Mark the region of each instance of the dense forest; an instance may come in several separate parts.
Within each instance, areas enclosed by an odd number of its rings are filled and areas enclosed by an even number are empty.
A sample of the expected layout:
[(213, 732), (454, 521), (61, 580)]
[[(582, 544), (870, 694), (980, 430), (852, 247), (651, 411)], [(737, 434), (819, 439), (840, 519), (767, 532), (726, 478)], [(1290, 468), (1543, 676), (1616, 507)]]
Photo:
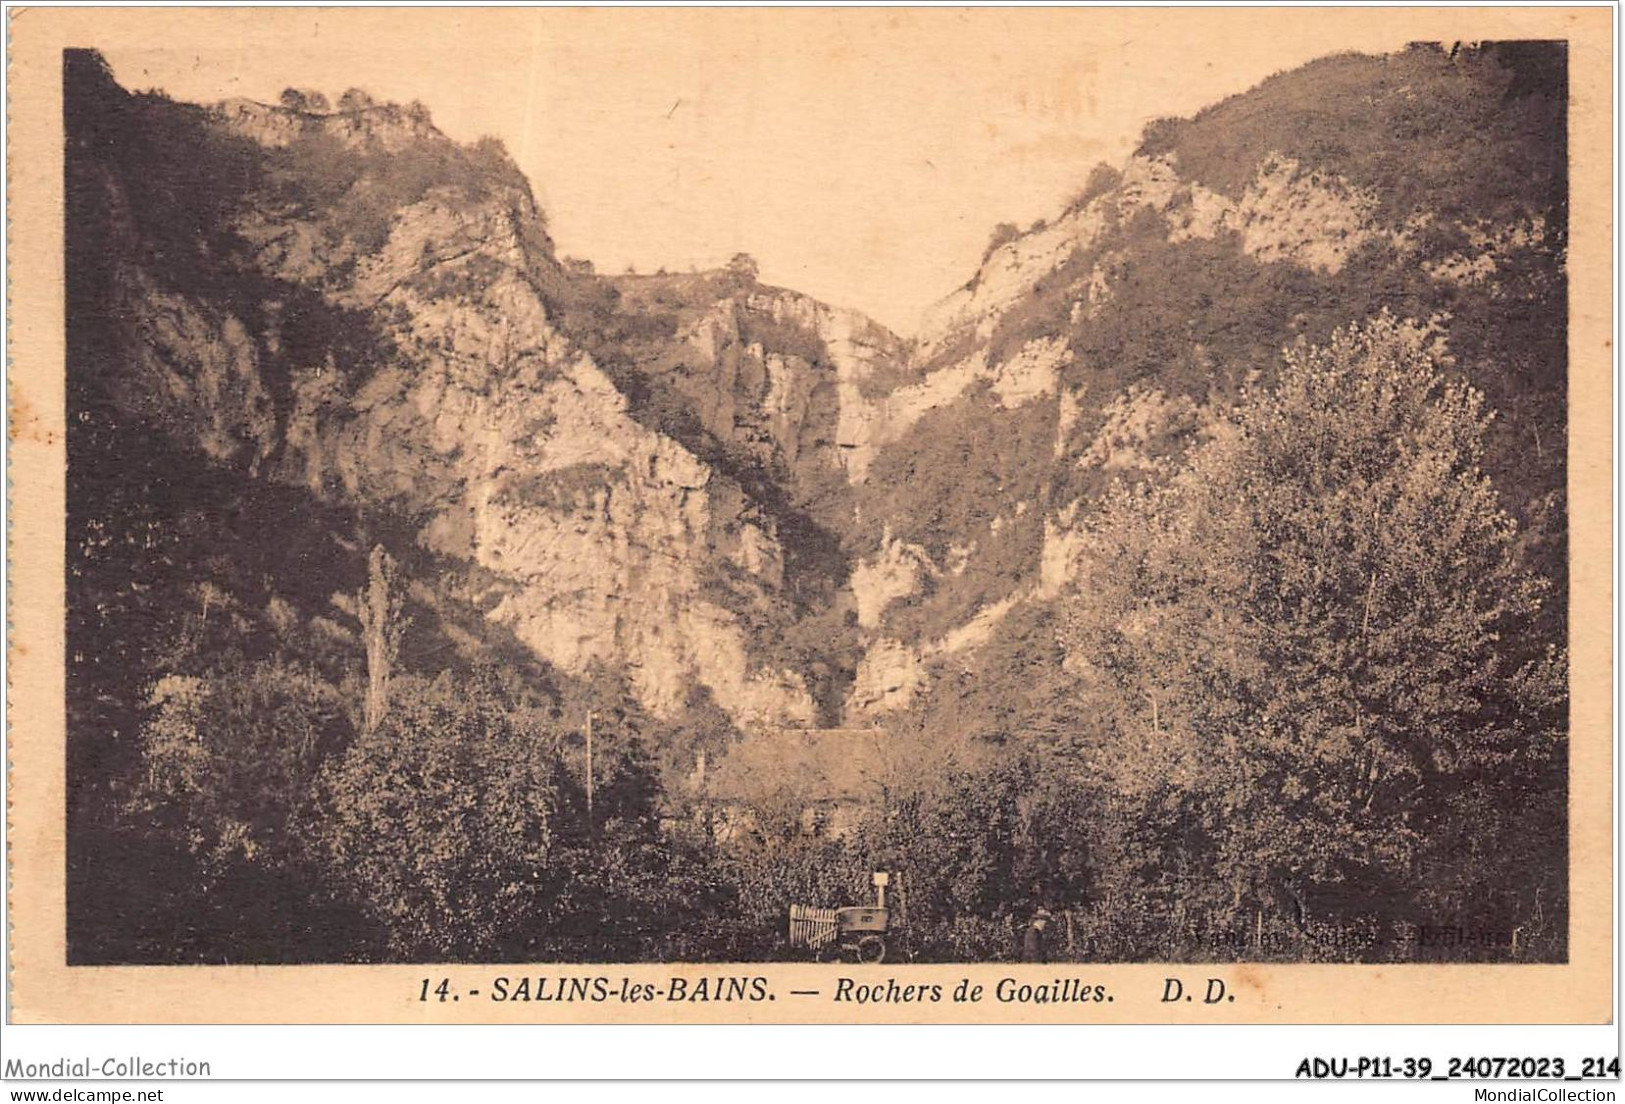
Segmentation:
[[(556, 254), (528, 185), (496, 140), (461, 147), (435, 130), (426, 109), (290, 89), (281, 103), (199, 106), (121, 88), (96, 53), (66, 52), (68, 944), (73, 963), (746, 960), (785, 958), (788, 906), (865, 903), (872, 871), (895, 872), (893, 959), (1011, 960), (1036, 909), (1064, 917), (1053, 955), (1091, 961), (1560, 961), (1567, 958), (1566, 189), (1561, 45), (1489, 44), (1320, 61), (1187, 119), (1153, 122), (1131, 166), (1097, 168), (1051, 225), (998, 228), (958, 316), (910, 342), (761, 282), (747, 255), (719, 273), (607, 278)], [(841, 725), (882, 728), (892, 751), (848, 831), (808, 829), (809, 783), (758, 770), (744, 831), (719, 833), (703, 770), (767, 731)]]

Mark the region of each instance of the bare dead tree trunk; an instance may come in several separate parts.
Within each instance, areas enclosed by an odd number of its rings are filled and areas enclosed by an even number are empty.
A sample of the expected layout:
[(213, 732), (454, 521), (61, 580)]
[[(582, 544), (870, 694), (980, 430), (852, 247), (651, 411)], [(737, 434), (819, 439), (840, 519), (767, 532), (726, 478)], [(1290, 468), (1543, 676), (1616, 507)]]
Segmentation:
[(402, 615), (402, 601), (395, 562), (379, 544), (374, 548), (369, 558), (368, 586), (357, 596), (367, 660), (368, 682), (364, 711), (364, 730), (368, 733), (374, 732), (386, 715), (390, 680), (398, 655), (405, 624)]

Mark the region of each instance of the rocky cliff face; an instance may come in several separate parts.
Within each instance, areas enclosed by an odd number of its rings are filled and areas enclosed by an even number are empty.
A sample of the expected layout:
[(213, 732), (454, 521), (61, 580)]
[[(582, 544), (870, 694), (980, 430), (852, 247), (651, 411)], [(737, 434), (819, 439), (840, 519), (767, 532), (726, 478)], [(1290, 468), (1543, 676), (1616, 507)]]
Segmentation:
[[(702, 688), (738, 722), (813, 723), (819, 710), (799, 656), (780, 659), (757, 638), (803, 612), (787, 588), (780, 515), (816, 498), (820, 481), (843, 480), (836, 435), (838, 375), (859, 376), (884, 351), (888, 336), (795, 298), (764, 293), (728, 298), (660, 345), (705, 372), (684, 394), (706, 441), (684, 440), (640, 407), (637, 380), (612, 377), (558, 321), (583, 299), (555, 258), (529, 190), (500, 152), (490, 147), (459, 148), (433, 129), (424, 113), (367, 103), (334, 111), (234, 102), (203, 109), (127, 95), (91, 67), (76, 75), (85, 154), (80, 185), (100, 194), (105, 220), (80, 244), (103, 257), (100, 311), (116, 321), (115, 355), (91, 382), (96, 398), (159, 429), (176, 446), (260, 480), (293, 482), (320, 499), (341, 502), (401, 520), (412, 542), (451, 568), (456, 590), (561, 672), (586, 675), (597, 664), (625, 671), (643, 703), (657, 715), (673, 715)], [(220, 178), (181, 174), (182, 197), (156, 195), (144, 172), (156, 158), (183, 157)], [(808, 489), (764, 506), (763, 482), (781, 471), (797, 473)], [(742, 334), (740, 319), (771, 319), (781, 333)], [(881, 353), (848, 351), (867, 340)]]
[(558, 259), (526, 182), (494, 142), (460, 147), (436, 131), (426, 112), (347, 95), (336, 110), (298, 95), (278, 106), (235, 101), (203, 109), (123, 92), (89, 58), (69, 63), (70, 179), (100, 215), (69, 244), (96, 259), (89, 303), (112, 331), (74, 401), (120, 412), (225, 469), (380, 515), (444, 569), (443, 586), (565, 673), (620, 669), (650, 710), (668, 717), (705, 692), (739, 724), (858, 723), (919, 703), (942, 679), (979, 671), (1015, 611), (1041, 611), (1077, 580), (1069, 549), (1094, 497), (1113, 479), (1157, 479), (1241, 389), (1269, 378), (1281, 349), (1385, 308), (1437, 324), (1465, 372), (1503, 413), (1491, 462), (1541, 554), (1561, 573), (1564, 397), (1563, 266), (1562, 90), (1536, 78), (1562, 68), (1515, 48), (1322, 61), (1186, 121), (1158, 123), (1126, 166), (1100, 170), (1054, 220), (1002, 235), (966, 286), (940, 304), (912, 344), (856, 314), (758, 283), (747, 259), (722, 272), (602, 278)]

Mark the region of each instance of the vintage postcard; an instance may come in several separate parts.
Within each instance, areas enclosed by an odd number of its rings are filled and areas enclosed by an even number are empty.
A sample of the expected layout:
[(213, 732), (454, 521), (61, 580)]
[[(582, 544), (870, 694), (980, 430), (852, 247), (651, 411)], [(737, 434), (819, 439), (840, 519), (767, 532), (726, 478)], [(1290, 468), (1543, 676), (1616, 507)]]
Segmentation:
[(241, 9), (12, 9), (9, 29), (9, 1010), (16, 1023), (920, 1023), (1601, 1022), (1610, 1015), (1613, 942), (1611, 595), (1611, 9)]

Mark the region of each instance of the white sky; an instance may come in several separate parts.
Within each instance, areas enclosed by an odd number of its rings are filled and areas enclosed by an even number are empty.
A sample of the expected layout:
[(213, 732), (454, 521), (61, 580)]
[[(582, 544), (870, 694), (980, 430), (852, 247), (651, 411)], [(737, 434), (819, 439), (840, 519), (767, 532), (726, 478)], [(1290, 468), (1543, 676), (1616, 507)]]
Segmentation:
[(1384, 51), (1428, 34), (1407, 12), (1342, 19), (1332, 10), (758, 10), (283, 10), (238, 11), (238, 33), (183, 22), (139, 45), (102, 46), (121, 83), (199, 102), (240, 95), (271, 101), (287, 86), (315, 87), (334, 97), (353, 84), (382, 99), (424, 101), (440, 129), (464, 142), (488, 133), (501, 137), (533, 184), (562, 254), (591, 259), (602, 272), (715, 266), (740, 250), (757, 256), (763, 279), (861, 310), (907, 335), (925, 306), (969, 279), (995, 224), (1054, 215), (1098, 161), (1121, 162), (1151, 117), (1190, 114), (1271, 74), (1336, 50)]

